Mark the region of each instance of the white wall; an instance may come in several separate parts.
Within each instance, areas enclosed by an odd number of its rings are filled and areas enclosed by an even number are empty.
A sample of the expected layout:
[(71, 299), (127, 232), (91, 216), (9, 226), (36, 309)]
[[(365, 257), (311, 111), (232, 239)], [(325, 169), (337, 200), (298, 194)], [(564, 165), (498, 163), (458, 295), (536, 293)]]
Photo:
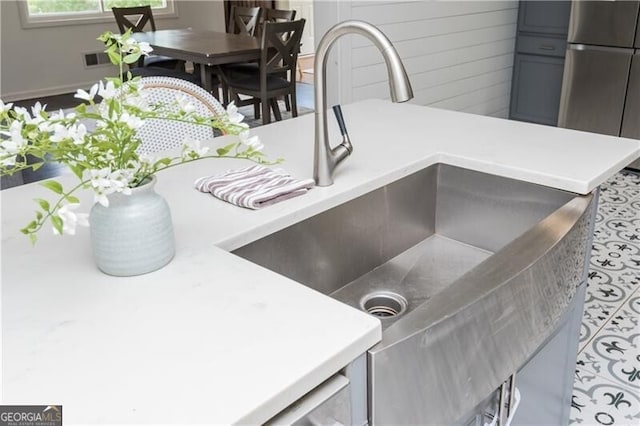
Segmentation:
[[(0, 63), (2, 68), (0, 74), (0, 98), (7, 101), (73, 92), (78, 88), (86, 88), (105, 76), (116, 76), (116, 68), (108, 65), (86, 69), (84, 65), (83, 54), (89, 52), (98, 52), (103, 50), (102, 44), (95, 39), (105, 30), (118, 31), (115, 21), (105, 23), (22, 29), (17, 4), (14, 0), (0, 0), (1, 13), (0, 18)], [(179, 0), (177, 7), (179, 17), (156, 19), (156, 26), (160, 29), (191, 27), (201, 29), (210, 29), (224, 31), (224, 12), (222, 0), (201, 0), (195, 1)]]
[[(517, 18), (517, 1), (363, 1), (353, 0), (331, 5), (320, 2), (316, 3), (316, 25), (326, 29), (332, 24), (347, 19), (360, 19), (374, 24), (384, 32), (396, 47), (405, 65), (413, 87), (415, 98), (410, 102), (449, 109), (502, 117), (508, 117), (508, 112)], [(339, 50), (327, 66), (339, 66), (338, 81), (329, 80), (329, 93), (337, 90), (340, 99), (330, 99), (329, 105), (339, 102), (343, 103), (368, 98), (389, 98), (386, 68), (379, 52), (366, 38), (354, 35), (342, 37), (331, 50)], [(319, 6), (324, 13), (318, 13)], [(316, 32), (316, 41), (320, 38)]]

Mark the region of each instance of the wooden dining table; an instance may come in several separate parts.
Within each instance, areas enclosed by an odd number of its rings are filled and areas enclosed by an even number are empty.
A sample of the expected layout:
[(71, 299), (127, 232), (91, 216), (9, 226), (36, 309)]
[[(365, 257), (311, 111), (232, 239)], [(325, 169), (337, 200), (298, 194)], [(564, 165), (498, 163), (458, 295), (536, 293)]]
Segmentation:
[(137, 41), (143, 41), (149, 43), (153, 49), (153, 53), (187, 61), (200, 65), (201, 81), (202, 86), (210, 93), (213, 89), (213, 78), (212, 74), (214, 70), (224, 79), (224, 74), (219, 66), (225, 64), (256, 60), (260, 58), (260, 41), (256, 38), (245, 35), (206, 30), (196, 30), (190, 29), (176, 29), (141, 32), (133, 35)]

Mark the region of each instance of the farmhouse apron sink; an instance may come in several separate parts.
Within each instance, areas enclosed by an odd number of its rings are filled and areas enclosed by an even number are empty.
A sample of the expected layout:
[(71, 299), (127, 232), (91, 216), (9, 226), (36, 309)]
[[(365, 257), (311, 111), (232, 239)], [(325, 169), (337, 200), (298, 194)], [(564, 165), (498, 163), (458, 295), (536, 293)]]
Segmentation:
[(492, 401), (495, 390), (514, 373), (523, 367), (555, 333), (566, 310), (580, 298), (579, 286), (584, 282), (597, 194), (581, 196), (559, 190), (455, 167), (439, 163), (233, 251), (235, 254), (380, 318), (383, 330), (382, 341), (367, 352), (369, 420), (372, 424), (466, 423), (470, 415)]

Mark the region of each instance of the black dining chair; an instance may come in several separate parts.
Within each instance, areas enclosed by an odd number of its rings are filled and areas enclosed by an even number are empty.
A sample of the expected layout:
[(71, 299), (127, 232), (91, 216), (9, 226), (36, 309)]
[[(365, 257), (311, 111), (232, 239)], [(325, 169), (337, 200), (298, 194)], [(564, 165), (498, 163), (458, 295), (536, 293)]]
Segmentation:
[[(274, 23), (279, 22), (290, 22), (295, 19), (296, 11), (294, 10), (288, 10), (272, 9), (264, 9), (263, 21), (259, 25), (257, 32), (261, 37), (265, 22), (270, 22)], [(259, 61), (253, 61), (251, 62), (246, 62), (231, 64), (223, 66), (226, 75), (231, 75), (235, 74), (236, 76), (249, 75), (257, 75), (259, 72)]]
[[(230, 13), (229, 20), (227, 24), (227, 33), (234, 34), (239, 34), (254, 37), (258, 28), (262, 12), (262, 7), (249, 7), (233, 6)], [(224, 80), (217, 70), (213, 70), (213, 76), (214, 80), (222, 80), (222, 95), (223, 103), (227, 104), (229, 100), (229, 95), (228, 88), (224, 82)], [(221, 67), (223, 73), (227, 75), (226, 64)]]
[[(260, 112), (257, 105), (260, 104), (263, 124), (271, 122), (271, 108), (277, 121), (282, 119), (277, 101), (277, 97), (290, 96), (292, 117), (297, 117), (296, 87), (296, 76), (297, 60), (305, 19), (295, 21), (274, 23), (265, 21), (261, 39), (261, 54), (258, 74), (227, 78), (232, 97), (238, 105), (253, 104), (256, 117), (258, 119)], [(240, 100), (239, 95), (246, 95), (249, 99)]]
[(263, 20), (259, 25), (258, 34), (261, 35), (263, 30), (264, 24), (266, 22), (270, 22), (274, 23), (279, 22), (290, 22), (294, 20), (296, 15), (296, 10), (289, 10), (279, 9), (267, 8), (264, 9)]
[(262, 8), (258, 7), (247, 7), (233, 6), (231, 10), (230, 16), (227, 28), (227, 32), (233, 34), (241, 34), (251, 36), (255, 36), (262, 11)]
[[(121, 34), (130, 29), (134, 32), (144, 32), (145, 27), (148, 25), (152, 31), (156, 31), (156, 27), (151, 7), (149, 5), (145, 6), (131, 7), (113, 7), (112, 11)], [(144, 66), (159, 67), (185, 72), (185, 62), (181, 60), (159, 55), (149, 55), (141, 57), (138, 63), (140, 67)]]
[[(256, 33), (261, 36), (265, 22), (290, 22), (294, 20), (296, 15), (296, 10), (290, 10), (266, 8), (267, 9), (263, 9), (263, 18), (261, 22), (259, 22)], [(246, 62), (224, 65), (222, 68), (225, 75), (235, 78), (242, 76), (257, 76), (259, 73), (259, 61), (252, 61), (250, 62)], [(284, 98), (287, 111), (291, 111), (291, 105), (289, 97), (287, 96)]]
[[(199, 72), (190, 73), (185, 70), (185, 61), (159, 55), (147, 55), (141, 57), (136, 66), (130, 68), (133, 77), (152, 77), (152, 76), (177, 78), (201, 85), (200, 75)], [(113, 7), (112, 11), (121, 34), (130, 29), (134, 32), (143, 32), (147, 24), (152, 31), (156, 31), (156, 27), (151, 6), (128, 7)], [(219, 82), (216, 78), (213, 79), (214, 95), (217, 95)], [(196, 67), (194, 67), (196, 72), (200, 70)]]

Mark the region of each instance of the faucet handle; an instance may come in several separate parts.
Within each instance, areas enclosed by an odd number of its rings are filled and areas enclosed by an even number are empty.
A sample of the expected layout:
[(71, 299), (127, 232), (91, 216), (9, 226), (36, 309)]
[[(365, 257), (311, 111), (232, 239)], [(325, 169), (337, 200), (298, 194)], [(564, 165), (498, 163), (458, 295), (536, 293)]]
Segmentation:
[(332, 107), (343, 139), (341, 145), (343, 147), (348, 151), (347, 156), (353, 152), (353, 147), (350, 140), (346, 127), (342, 113), (341, 107), (339, 104)]
[(332, 108), (334, 112), (341, 134), (344, 137), (348, 137), (348, 135), (341, 108), (342, 107), (338, 104), (339, 105), (334, 105)]

